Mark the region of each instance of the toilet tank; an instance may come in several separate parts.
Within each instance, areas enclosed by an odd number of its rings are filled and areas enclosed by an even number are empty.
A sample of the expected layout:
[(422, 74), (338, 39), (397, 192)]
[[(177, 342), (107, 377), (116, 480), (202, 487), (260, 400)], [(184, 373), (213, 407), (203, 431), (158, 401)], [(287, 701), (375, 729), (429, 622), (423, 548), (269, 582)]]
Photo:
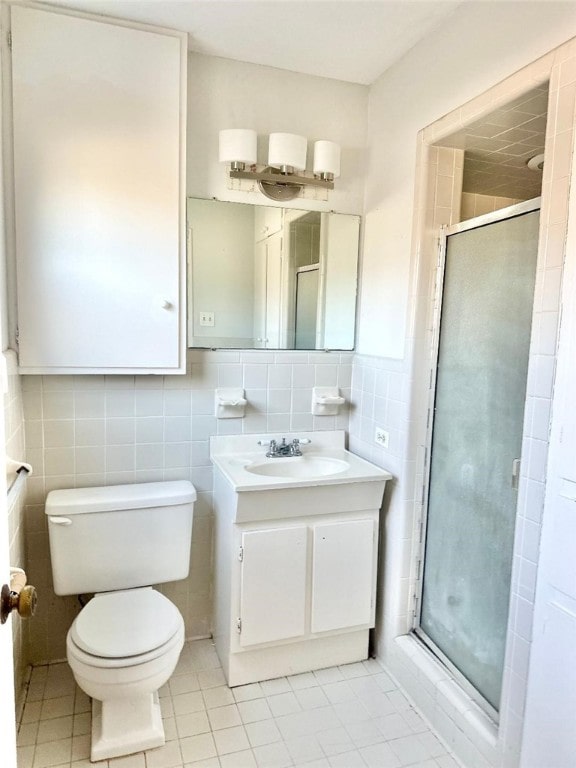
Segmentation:
[(54, 590), (59, 595), (101, 592), (152, 585), (186, 578), (189, 572), (193, 513), (196, 490), (187, 480), (51, 491), (46, 501)]

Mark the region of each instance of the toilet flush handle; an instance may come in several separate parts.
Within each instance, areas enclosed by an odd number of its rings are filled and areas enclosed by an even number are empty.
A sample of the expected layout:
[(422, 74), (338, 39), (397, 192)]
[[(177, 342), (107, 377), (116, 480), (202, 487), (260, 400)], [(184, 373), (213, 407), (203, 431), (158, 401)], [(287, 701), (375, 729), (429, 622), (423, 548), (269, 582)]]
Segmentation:
[(72, 524), (72, 520), (70, 518), (55, 516), (50, 516), (48, 521), (52, 524), (63, 526), (67, 526)]

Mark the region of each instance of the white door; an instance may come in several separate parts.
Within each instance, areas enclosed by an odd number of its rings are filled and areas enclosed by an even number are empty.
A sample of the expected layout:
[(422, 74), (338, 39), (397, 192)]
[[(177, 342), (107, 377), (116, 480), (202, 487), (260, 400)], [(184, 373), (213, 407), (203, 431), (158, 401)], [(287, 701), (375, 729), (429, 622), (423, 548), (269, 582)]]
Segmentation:
[(314, 527), (313, 542), (312, 605), (311, 632), (317, 632), (371, 625), (373, 620), (373, 603), (375, 551), (375, 524), (373, 520), (359, 520), (341, 523), (322, 524)]
[(280, 347), (282, 293), (281, 289), (282, 271), (282, 237), (279, 232), (267, 238), (266, 293), (266, 348), (276, 349)]
[(266, 255), (267, 249), (265, 240), (255, 243), (254, 282), (254, 344), (256, 348), (264, 348), (266, 345)]
[[(14, 672), (12, 638), (12, 617), (0, 628), (0, 763), (7, 768), (14, 768), (16, 764), (15, 694), (14, 693)], [(0, 352), (0, 469), (0, 542), (0, 585), (9, 583), (9, 526), (8, 522), (6, 477), (4, 469), (6, 462), (6, 444), (3, 400), (7, 387), (7, 377), (5, 357)], [(0, 185), (0, 263), (5, 263), (5, 255), (3, 251), (5, 239), (4, 202), (2, 185)], [(7, 322), (4, 291), (0, 295), (0, 337), (4, 340), (7, 334), (4, 324)], [(0, 93), (0, 125), (2, 116), (1, 112), (3, 100)], [(0, 158), (0, 170), (4, 175)]]
[(243, 555), (241, 574), (240, 617), (241, 621), (240, 645), (247, 646), (299, 637), (305, 634), (306, 605), (307, 526), (273, 529), (243, 533), (242, 539)]

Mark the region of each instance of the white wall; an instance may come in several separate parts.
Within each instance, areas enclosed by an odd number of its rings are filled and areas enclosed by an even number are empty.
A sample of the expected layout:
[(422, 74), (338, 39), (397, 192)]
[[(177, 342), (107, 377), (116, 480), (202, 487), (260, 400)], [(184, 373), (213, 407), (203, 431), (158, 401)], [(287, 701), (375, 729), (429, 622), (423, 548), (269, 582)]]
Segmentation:
[[(189, 254), (191, 269), (188, 282), (189, 344), (207, 347), (219, 346), (250, 347), (254, 335), (253, 322), (254, 290), (254, 206), (205, 200), (188, 199)], [(214, 326), (200, 326), (200, 312), (214, 312)], [(191, 343), (192, 330), (195, 338)]]
[(410, 281), (409, 269), (414, 195), (414, 182), (418, 131), (469, 100), (558, 45), (576, 35), (576, 4), (572, 2), (472, 2), (461, 5), (442, 27), (416, 46), (399, 62), (379, 78), (370, 88), (368, 123), (369, 162), (366, 180), (366, 236), (361, 289), (361, 315), (358, 336), (359, 353), (395, 358), (403, 358), (405, 350), (403, 340), (408, 331), (406, 322)]
[(365, 134), (368, 88), (364, 86), (289, 72), (273, 68), (191, 53), (189, 57), (188, 168), (187, 195), (270, 205), (270, 201), (259, 192), (249, 193), (228, 190), (225, 167), (218, 162), (218, 131), (225, 128), (252, 128), (258, 132), (258, 161), (266, 163), (268, 133), (276, 131), (298, 133), (308, 137), (308, 170), (312, 168), (313, 140), (324, 139), (335, 141), (342, 146), (341, 178), (337, 180), (327, 202), (298, 199), (290, 202), (290, 207), (329, 210), (345, 213), (362, 213), (363, 203), (365, 152)]

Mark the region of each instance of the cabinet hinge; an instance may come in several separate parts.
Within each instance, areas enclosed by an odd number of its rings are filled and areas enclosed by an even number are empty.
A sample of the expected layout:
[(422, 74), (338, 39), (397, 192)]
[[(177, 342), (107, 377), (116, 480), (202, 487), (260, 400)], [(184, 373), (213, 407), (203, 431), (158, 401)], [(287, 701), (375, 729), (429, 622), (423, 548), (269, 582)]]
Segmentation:
[(236, 624), (238, 634), (240, 634), (242, 630), (242, 621), (240, 617), (238, 617)]
[(16, 347), (19, 347), (19, 328), (17, 325), (15, 332), (15, 341)]
[(419, 600), (418, 595), (414, 594), (413, 599), (413, 609), (412, 613), (413, 615), (413, 619), (416, 621), (418, 618), (418, 604)]
[(238, 560), (241, 562), (243, 562), (244, 554), (244, 550), (242, 546), (240, 548), (239, 546), (238, 556)]
[(12, 33), (10, 29), (7, 33), (7, 44), (9, 49), (12, 50)]

